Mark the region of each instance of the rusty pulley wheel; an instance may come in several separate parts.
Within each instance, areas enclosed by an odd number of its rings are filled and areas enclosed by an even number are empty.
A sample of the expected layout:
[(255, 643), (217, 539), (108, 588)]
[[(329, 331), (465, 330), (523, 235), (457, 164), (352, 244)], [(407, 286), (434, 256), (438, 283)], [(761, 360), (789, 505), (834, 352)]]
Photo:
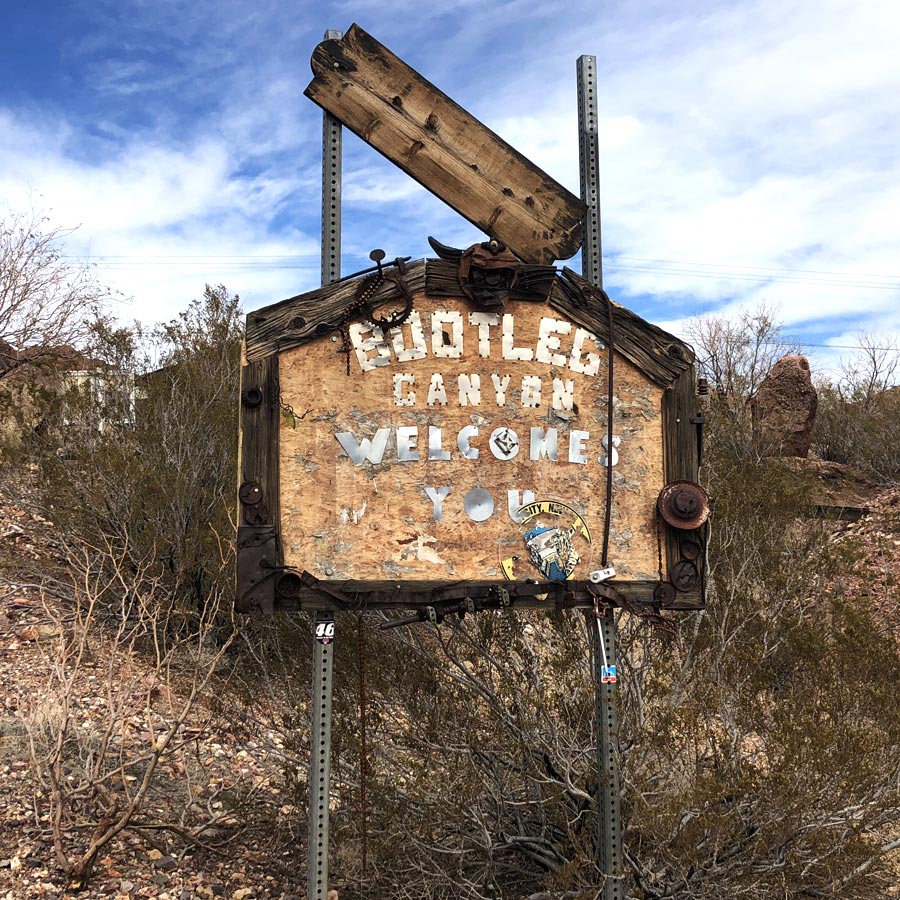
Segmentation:
[(664, 521), (672, 527), (681, 530), (692, 530), (698, 528), (708, 519), (710, 512), (710, 499), (708, 493), (701, 485), (687, 481), (678, 481), (667, 484), (660, 493), (657, 502), (657, 508)]
[(683, 540), (680, 545), (681, 556), (688, 560), (693, 561), (697, 560), (700, 556), (702, 551), (702, 547), (698, 542), (691, 540)]

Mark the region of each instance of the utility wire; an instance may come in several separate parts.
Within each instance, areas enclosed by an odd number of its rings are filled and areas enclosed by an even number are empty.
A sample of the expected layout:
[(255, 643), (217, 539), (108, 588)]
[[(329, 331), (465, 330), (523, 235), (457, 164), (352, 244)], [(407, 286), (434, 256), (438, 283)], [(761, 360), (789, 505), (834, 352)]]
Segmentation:
[[(718, 263), (618, 256), (608, 258), (605, 268), (623, 272), (643, 272), (668, 276), (702, 278), (729, 281), (776, 282), (863, 289), (900, 290), (900, 276), (869, 273), (829, 271)], [(135, 255), (106, 255), (96, 257), (95, 265), (107, 269), (154, 268), (176, 268), (197, 265), (198, 261), (226, 269), (257, 269), (270, 270), (312, 268), (318, 258), (316, 254), (149, 254), (145, 256)], [(834, 277), (807, 278), (808, 274)], [(651, 264), (647, 265), (628, 265), (629, 262)]]
[(782, 267), (758, 266), (722, 263), (709, 263), (705, 262), (616, 256), (615, 259), (641, 262), (662, 263), (670, 265), (688, 265), (693, 266), (716, 267), (724, 269), (743, 269), (795, 273), (833, 275), (900, 280), (900, 275), (890, 275), (867, 273), (801, 269)]

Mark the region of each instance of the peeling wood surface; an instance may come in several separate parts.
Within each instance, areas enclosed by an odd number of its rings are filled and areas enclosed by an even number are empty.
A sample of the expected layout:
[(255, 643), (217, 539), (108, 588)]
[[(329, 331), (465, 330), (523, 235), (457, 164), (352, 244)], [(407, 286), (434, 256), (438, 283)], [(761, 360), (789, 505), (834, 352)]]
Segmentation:
[(573, 256), (581, 246), (585, 206), (582, 201), (555, 181), (354, 23), (341, 40), (327, 40), (316, 46), (311, 62), (314, 77), (304, 93), (386, 157), (487, 234), (506, 243), (525, 262), (544, 264)]
[[(378, 582), (330, 581), (328, 587), (349, 598), (348, 609), (364, 608), (370, 610), (420, 610), (434, 604), (439, 610), (444, 604), (476, 594), (483, 588), (496, 589), (497, 581), (468, 582), (446, 586), (430, 581), (390, 581)], [(578, 608), (583, 609), (592, 608), (593, 602), (588, 583), (583, 582), (566, 582), (564, 587), (558, 590), (547, 584), (545, 593), (514, 599), (511, 605), (516, 609)], [(656, 581), (615, 581), (614, 586), (628, 603), (649, 608), (653, 607), (652, 596)], [(304, 590), (295, 598), (280, 600), (280, 608), (287, 611), (334, 608), (335, 604), (328, 594), (315, 590)], [(696, 609), (698, 596), (679, 594), (677, 600), (665, 609)]]
[(279, 446), (279, 369), (277, 356), (244, 365), (241, 374), (241, 406), (239, 459), (240, 471), (237, 557), (236, 611), (241, 612), (260, 612), (271, 615), (275, 608), (275, 584), (273, 574), (276, 567), (282, 564), (281, 547), (278, 537), (280, 517)]
[[(597, 376), (572, 372), (567, 366), (501, 358), (499, 325), (487, 359), (478, 355), (478, 328), (467, 323), (471, 307), (458, 299), (435, 300), (416, 293), (416, 309), (428, 323), (429, 354), (423, 359), (396, 362), (363, 372), (354, 356), (349, 377), (334, 344), (326, 337), (278, 354), (282, 398), (297, 414), (296, 428), (282, 428), (280, 443), (281, 524), (285, 563), (339, 584), (451, 583), (464, 580), (505, 582), (502, 561), (518, 555), (514, 579), (542, 578), (529, 563), (521, 526), (508, 516), (508, 491), (534, 491), (537, 498), (561, 501), (584, 517), (593, 541), (576, 546), (582, 557), (574, 577), (584, 580), (591, 568), (598, 568), (603, 526), (605, 469), (599, 462), (606, 421), (606, 352), (587, 341), (583, 349), (599, 356)], [(623, 357), (616, 356), (616, 435), (620, 436), (609, 556), (622, 582), (651, 583), (657, 578), (656, 498), (664, 482), (662, 427), (662, 390)], [(430, 314), (436, 310), (458, 313), (465, 323), (463, 357), (438, 359), (431, 351)], [(511, 302), (517, 348), (536, 348), (542, 318), (562, 318), (545, 305)], [(383, 460), (355, 465), (337, 441), (336, 433), (351, 433), (357, 442), (391, 428)], [(558, 461), (530, 459), (530, 428), (557, 429)], [(519, 435), (520, 448), (514, 459), (496, 459), (489, 450), (488, 436), (507, 425)], [(491, 494), (495, 512), (484, 521), (473, 521), (465, 510), (464, 496), (476, 487)], [(478, 406), (459, 404), (458, 375), (480, 375), (482, 400)], [(420, 459), (400, 461), (396, 428), (419, 428), (414, 448)], [(553, 379), (573, 382), (573, 409), (551, 409)], [(458, 433), (467, 425), (479, 428), (470, 445), (480, 450), (478, 459), (466, 459), (458, 449)], [(426, 404), (433, 374), (442, 372), (448, 400), (445, 406)], [(541, 378), (541, 406), (524, 406), (523, 377)], [(428, 460), (429, 426), (440, 427), (446, 460)], [(589, 462), (569, 462), (571, 433), (587, 432), (580, 446)], [(449, 488), (439, 522), (425, 488)], [(417, 395), (411, 406), (395, 406), (395, 375), (406, 375), (399, 396)], [(498, 405), (491, 375), (510, 379), (502, 407)], [(561, 337), (561, 355), (572, 343), (571, 333)]]
[[(246, 359), (252, 362), (298, 346), (317, 338), (317, 330), (330, 324), (336, 327), (342, 319), (345, 311), (353, 303), (360, 280), (354, 279), (332, 284), (288, 299), (248, 314), (246, 320)], [(405, 280), (411, 291), (422, 291), (425, 281), (425, 262), (421, 260), (409, 264)], [(397, 289), (388, 281), (373, 295), (373, 304), (377, 305), (391, 298)]]

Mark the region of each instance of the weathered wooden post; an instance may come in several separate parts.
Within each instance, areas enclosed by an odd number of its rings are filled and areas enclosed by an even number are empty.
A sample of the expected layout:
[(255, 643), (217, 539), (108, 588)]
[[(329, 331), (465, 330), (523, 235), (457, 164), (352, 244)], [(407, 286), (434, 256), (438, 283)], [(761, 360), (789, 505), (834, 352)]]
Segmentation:
[[(601, 768), (606, 774), (601, 805), (615, 842), (600, 847), (611, 897), (621, 897), (621, 836), (613, 749), (616, 733), (609, 668), (616, 663), (612, 606), (639, 613), (703, 607), (701, 572), (708, 500), (697, 484), (692, 352), (686, 344), (612, 302), (599, 287), (600, 243), (588, 242), (586, 268), (597, 282), (552, 264), (577, 252), (590, 203), (580, 201), (354, 24), (343, 37), (331, 32), (314, 51), (308, 97), (484, 231), (487, 239), (458, 250), (431, 239), (438, 258), (412, 261), (373, 250), (369, 269), (340, 279), (340, 153), (333, 151), (341, 129), (326, 117), (323, 150), (323, 286), (248, 314), (242, 376), (237, 609), (248, 614), (304, 609), (316, 613), (310, 807), (309, 898), (327, 897), (331, 664), (336, 610), (406, 610), (413, 620), (439, 625), (446, 616), (514, 608), (608, 610), (599, 619), (601, 678)], [(596, 191), (596, 106), (591, 167)]]

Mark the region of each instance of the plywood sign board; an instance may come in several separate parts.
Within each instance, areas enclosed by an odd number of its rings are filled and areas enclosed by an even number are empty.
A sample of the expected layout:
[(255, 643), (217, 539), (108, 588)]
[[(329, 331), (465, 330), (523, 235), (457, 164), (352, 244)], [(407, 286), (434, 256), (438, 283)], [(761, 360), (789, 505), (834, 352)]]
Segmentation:
[[(358, 311), (359, 281), (334, 285), (249, 314), (242, 390), (241, 531), (239, 538), (239, 609), (362, 604), (403, 607), (477, 597), (501, 597), (530, 606), (548, 602), (588, 606), (597, 590), (590, 575), (601, 567), (604, 538), (615, 575), (604, 598), (682, 608), (701, 605), (699, 554), (682, 546), (703, 544), (703, 531), (673, 530), (657, 513), (657, 498), (667, 482), (696, 479), (696, 437), (691, 348), (613, 304), (613, 436), (607, 435), (609, 336), (607, 301), (576, 275), (542, 272), (529, 299), (509, 299), (501, 309), (485, 310), (472, 303), (454, 283), (452, 263), (432, 260), (413, 264), (405, 274), (376, 287), (371, 308), (400, 314), (402, 325), (380, 328)], [(680, 576), (678, 591), (670, 583), (673, 566), (693, 565), (695, 577)], [(609, 529), (606, 538), (607, 470), (613, 471)]]

